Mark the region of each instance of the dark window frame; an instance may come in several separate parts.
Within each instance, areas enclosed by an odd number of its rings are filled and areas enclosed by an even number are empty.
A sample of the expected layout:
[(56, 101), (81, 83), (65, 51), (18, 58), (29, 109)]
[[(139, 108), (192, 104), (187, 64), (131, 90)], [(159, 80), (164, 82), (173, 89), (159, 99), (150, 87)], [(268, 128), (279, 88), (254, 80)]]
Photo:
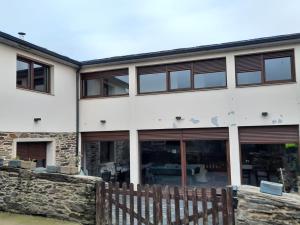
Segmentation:
[[(156, 65), (142, 66), (136, 68), (137, 80), (137, 94), (140, 95), (156, 94), (173, 93), (177, 92), (194, 91), (216, 90), (217, 89), (226, 89), (227, 87), (227, 72), (226, 57), (219, 57), (217, 58), (213, 58), (197, 60), (177, 63), (163, 64)], [(205, 61), (213, 61), (216, 60), (224, 60), (225, 62), (225, 70), (219, 71), (213, 71), (216, 72), (224, 72), (225, 74), (225, 85), (219, 86), (200, 88), (195, 88), (194, 85), (194, 79), (195, 75), (202, 74), (206, 74), (204, 73), (196, 73), (194, 67), (195, 67), (195, 63)], [(166, 90), (164, 91), (141, 92), (140, 85), (140, 76), (143, 75), (152, 74), (156, 74), (154, 73), (140, 73), (139, 70), (141, 68), (146, 68), (149, 67), (164, 67), (164, 69), (159, 72), (155, 72), (158, 73), (165, 73), (166, 75)], [(185, 70), (190, 70), (190, 81), (191, 83), (190, 88), (185, 88), (171, 89), (171, 82), (170, 73), (173, 72), (179, 71), (183, 71)], [(179, 69), (173, 67), (176, 67), (176, 64), (179, 68), (183, 64), (183, 68)]]
[[(287, 50), (270, 51), (258, 53), (240, 55), (236, 55), (235, 58), (235, 79), (236, 87), (258, 86), (270, 85), (274, 84), (295, 83), (296, 81), (295, 59), (295, 56), (294, 49), (285, 49)], [(257, 56), (258, 54), (260, 57), (260, 63), (261, 71), (260, 69), (261, 75), (261, 83), (245, 84), (238, 84), (238, 73), (242, 73), (237, 71), (237, 59), (238, 57), (249, 56), (249, 57), (253, 56)], [(287, 58), (290, 57), (291, 71), (291, 79), (277, 80), (270, 81), (266, 81), (266, 79), (265, 60), (270, 59), (283, 58)], [(277, 55), (279, 56), (272, 56), (272, 54), (276, 54), (277, 53), (285, 53), (287, 54), (283, 56)], [(254, 71), (246, 71), (249, 72), (256, 72)]]
[[(95, 72), (81, 73), (80, 75), (81, 85), (81, 94), (80, 92), (81, 99), (98, 98), (109, 98), (114, 97), (129, 96), (129, 93), (114, 95), (105, 95), (104, 92), (104, 80), (112, 77), (119, 76), (129, 76), (128, 68), (125, 68), (121, 69), (112, 70), (104, 71), (99, 71)], [(87, 80), (100, 80), (100, 84), (99, 88), (100, 90), (100, 94), (98, 95), (93, 95), (87, 96), (89, 95), (85, 95), (85, 86), (84, 82)]]
[[(51, 90), (51, 66), (42, 62), (34, 60), (21, 56), (17, 56), (17, 62), (19, 61), (30, 64), (29, 65), (28, 83), (27, 87), (20, 85), (17, 84), (17, 73), (18, 71), (16, 69), (16, 87), (22, 89), (30, 90), (41, 93), (46, 93), (50, 94)], [(41, 66), (47, 69), (48, 73), (46, 77), (46, 89), (45, 91), (37, 90), (34, 87), (34, 81), (35, 77), (34, 70), (34, 64)]]

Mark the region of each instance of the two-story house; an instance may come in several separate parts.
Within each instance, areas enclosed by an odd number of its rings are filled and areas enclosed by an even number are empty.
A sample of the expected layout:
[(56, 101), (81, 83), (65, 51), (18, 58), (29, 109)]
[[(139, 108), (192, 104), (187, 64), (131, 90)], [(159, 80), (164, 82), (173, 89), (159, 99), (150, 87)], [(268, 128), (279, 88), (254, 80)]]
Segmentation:
[(79, 62), (3, 33), (0, 33), (0, 97), (2, 104), (0, 115), (0, 156), (9, 159), (18, 156), (25, 159), (36, 159), (41, 166), (67, 164), (79, 158), (82, 170), (86, 175), (101, 176), (107, 180), (148, 184), (158, 183), (174, 185), (211, 186), (238, 185), (242, 183), (257, 185), (262, 180), (280, 181), (282, 168), (289, 179), (290, 187), (294, 188), (295, 180), (299, 167), (300, 85), (297, 73), (300, 69), (300, 34), (287, 35), (197, 47), (108, 58)]

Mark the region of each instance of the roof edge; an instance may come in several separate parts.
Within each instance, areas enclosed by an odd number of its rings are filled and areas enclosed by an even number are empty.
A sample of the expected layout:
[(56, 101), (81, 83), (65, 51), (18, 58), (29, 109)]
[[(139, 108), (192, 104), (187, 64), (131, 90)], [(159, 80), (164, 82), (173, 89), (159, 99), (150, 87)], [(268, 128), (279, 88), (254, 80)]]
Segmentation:
[(145, 53), (135, 54), (120, 56), (98, 59), (93, 60), (81, 61), (81, 65), (83, 66), (102, 65), (122, 63), (139, 62), (158, 58), (159, 57), (168, 57), (182, 55), (187, 55), (195, 53), (205, 52), (220, 51), (230, 50), (235, 49), (248, 48), (251, 46), (257, 46), (275, 44), (287, 43), (300, 42), (300, 33), (296, 33), (292, 34), (282, 35), (268, 37), (258, 38), (239, 41), (221, 43), (187, 48), (181, 48), (170, 50), (161, 51)]
[(42, 53), (42, 57), (50, 56), (50, 59), (58, 59), (59, 62), (62, 63), (69, 65), (69, 66), (78, 67), (82, 64), (78, 61), (52, 51), (47, 49), (31, 43), (13, 36), (6, 33), (0, 31), (0, 42), (1, 42), (8, 45), (25, 51), (31, 52), (34, 54)]

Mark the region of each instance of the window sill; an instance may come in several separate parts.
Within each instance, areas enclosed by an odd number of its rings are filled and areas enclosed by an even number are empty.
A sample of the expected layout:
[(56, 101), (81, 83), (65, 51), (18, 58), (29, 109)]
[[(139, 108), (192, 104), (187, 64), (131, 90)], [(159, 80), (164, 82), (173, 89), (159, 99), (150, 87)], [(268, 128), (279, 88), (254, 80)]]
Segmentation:
[(25, 88), (20, 87), (16, 87), (17, 90), (26, 91), (35, 93), (47, 95), (54, 96), (54, 94), (46, 92), (39, 91)]
[(81, 97), (80, 100), (84, 100), (99, 99), (105, 99), (116, 98), (129, 97), (129, 95), (127, 94), (123, 95), (119, 95), (111, 96), (95, 96), (85, 97)]
[(214, 88), (203, 88), (187, 90), (170, 91), (156, 92), (140, 93), (139, 93), (135, 96), (140, 96), (153, 95), (170, 94), (182, 93), (197, 92), (207, 91), (220, 90), (225, 90), (229, 88), (227, 87), (216, 87)]
[(267, 83), (259, 84), (254, 84), (240, 85), (236, 85), (236, 88), (244, 88), (255, 87), (270, 86), (282, 85), (291, 84), (295, 84), (298, 82), (294, 81), (284, 81), (282, 82)]

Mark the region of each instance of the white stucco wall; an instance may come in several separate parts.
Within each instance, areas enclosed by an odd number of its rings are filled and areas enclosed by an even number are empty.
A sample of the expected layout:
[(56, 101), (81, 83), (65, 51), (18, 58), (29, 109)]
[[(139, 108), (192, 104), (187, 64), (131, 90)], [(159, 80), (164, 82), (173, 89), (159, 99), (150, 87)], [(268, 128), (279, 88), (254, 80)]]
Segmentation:
[[(0, 44), (0, 101), (1, 105), (0, 110), (0, 132), (75, 132), (76, 123), (76, 102), (75, 98), (76, 94), (76, 69), (65, 65), (30, 54), (27, 52), (10, 47), (6, 45)], [(47, 94), (26, 90), (16, 88), (16, 59), (18, 54), (24, 56), (52, 65), (52, 94)], [(39, 117), (43, 120), (35, 124), (33, 120), (35, 117)]]
[[(181, 58), (174, 60), (170, 60), (113, 66), (91, 67), (82, 69), (82, 72), (123, 68), (129, 67), (130, 95), (126, 97), (101, 98), (97, 99), (85, 99), (80, 101), (80, 128), (81, 132), (90, 131), (99, 131), (130, 130), (131, 146), (131, 181), (138, 183), (139, 171), (139, 157), (136, 131), (143, 129), (191, 128), (214, 127), (229, 127), (230, 137), (230, 150), (231, 174), (232, 184), (240, 185), (239, 145), (238, 138), (238, 126), (255, 126), (294, 124), (300, 124), (300, 76), (297, 72), (300, 71), (300, 45), (298, 45), (237, 51), (219, 54), (201, 55), (197, 57)], [(181, 92), (152, 95), (137, 95), (136, 86), (136, 66), (166, 63), (211, 58), (226, 57), (227, 65), (227, 88), (218, 90)], [(296, 71), (297, 83), (239, 88), (235, 87), (235, 72), (234, 55), (256, 52), (272, 51), (282, 49), (295, 49)], [(266, 118), (261, 117), (261, 112), (268, 112), (269, 116)], [(174, 120), (176, 116), (182, 116), (184, 120), (178, 121)], [(101, 125), (99, 121), (103, 119), (107, 121), (105, 125)]]

